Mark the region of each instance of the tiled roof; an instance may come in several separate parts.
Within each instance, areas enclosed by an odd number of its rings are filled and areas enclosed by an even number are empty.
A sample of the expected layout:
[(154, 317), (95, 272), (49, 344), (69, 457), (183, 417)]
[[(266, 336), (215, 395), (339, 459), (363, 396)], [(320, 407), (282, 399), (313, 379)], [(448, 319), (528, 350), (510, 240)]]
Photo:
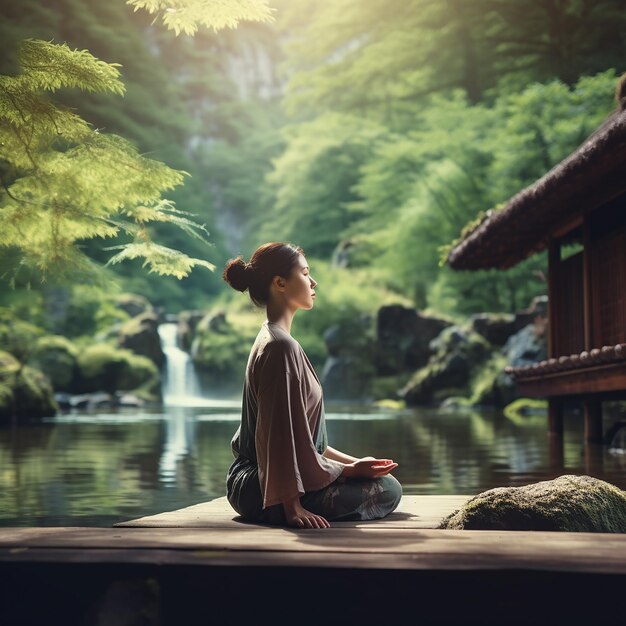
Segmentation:
[(626, 363), (626, 343), (621, 343), (614, 346), (605, 346), (600, 349), (596, 348), (589, 351), (584, 351), (579, 354), (575, 354), (553, 358), (529, 365), (515, 368), (511, 367), (507, 367), (504, 371), (508, 374), (515, 380), (521, 380), (551, 373), (568, 371), (580, 368), (616, 363), (622, 361)]

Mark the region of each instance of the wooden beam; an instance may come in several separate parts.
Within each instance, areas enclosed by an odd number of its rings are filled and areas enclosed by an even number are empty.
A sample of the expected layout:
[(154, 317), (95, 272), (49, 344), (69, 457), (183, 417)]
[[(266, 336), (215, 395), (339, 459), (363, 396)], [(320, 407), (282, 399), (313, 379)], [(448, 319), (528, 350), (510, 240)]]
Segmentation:
[(583, 224), (583, 216), (579, 214), (572, 218), (568, 216), (563, 223), (555, 227), (551, 234), (553, 238), (558, 239), (562, 237)]
[(550, 398), (548, 401), (548, 434), (551, 436), (561, 438), (563, 434), (563, 406), (561, 400), (554, 398)]
[(556, 333), (558, 314), (558, 304), (556, 301), (556, 290), (555, 283), (560, 261), (560, 245), (557, 240), (551, 239), (548, 250), (548, 358), (552, 358), (557, 355), (558, 347), (556, 344)]
[(601, 443), (603, 439), (603, 427), (602, 404), (600, 400), (588, 400), (590, 399), (584, 401), (584, 419), (585, 441), (592, 443)]
[(588, 214), (585, 213), (583, 224), (583, 312), (584, 334), (584, 346), (585, 350), (591, 350), (594, 341), (593, 334), (592, 300), (591, 279), (591, 261), (590, 228)]
[(610, 392), (620, 392), (626, 390), (626, 363), (622, 361), (618, 363), (601, 365), (593, 367), (543, 374), (537, 377), (521, 379), (516, 384), (521, 395), (532, 397), (543, 397), (592, 394)]

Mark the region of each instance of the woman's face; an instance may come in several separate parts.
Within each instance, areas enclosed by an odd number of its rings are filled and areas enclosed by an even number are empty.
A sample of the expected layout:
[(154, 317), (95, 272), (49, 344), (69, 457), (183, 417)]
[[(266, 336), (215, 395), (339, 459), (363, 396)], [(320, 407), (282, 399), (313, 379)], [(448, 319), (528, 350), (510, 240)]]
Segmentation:
[(313, 306), (315, 297), (314, 288), (317, 283), (310, 274), (306, 258), (301, 253), (298, 257), (298, 263), (292, 269), (291, 275), (285, 282), (285, 289), (284, 294), (289, 304), (294, 310), (298, 308), (311, 309)]

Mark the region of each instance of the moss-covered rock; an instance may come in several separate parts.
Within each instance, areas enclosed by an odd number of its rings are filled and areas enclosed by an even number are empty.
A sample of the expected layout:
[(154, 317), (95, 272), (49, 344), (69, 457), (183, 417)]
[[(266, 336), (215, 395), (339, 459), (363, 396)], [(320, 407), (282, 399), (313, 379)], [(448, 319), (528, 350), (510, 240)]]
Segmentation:
[(153, 306), (145, 296), (131, 293), (124, 293), (119, 295), (114, 299), (117, 306), (131, 317), (131, 318), (153, 310)]
[(374, 344), (374, 339), (372, 331), (372, 319), (367, 313), (357, 318), (343, 320), (328, 328), (324, 333), (324, 340), (326, 345), (327, 357), (320, 376), (325, 396), (328, 400), (348, 401), (357, 400), (372, 400), (372, 383), (375, 373), (375, 368), (372, 359)]
[(440, 524), (440, 529), (503, 530), (522, 530), (621, 533), (626, 531), (626, 492), (609, 483), (590, 476), (564, 475), (552, 480), (542, 481), (519, 487), (501, 487), (488, 490), (473, 497), (458, 510), (444, 518)]
[(482, 336), (468, 328), (456, 325), (445, 328), (431, 343), (432, 355), (427, 365), (417, 370), (406, 385), (398, 392), (409, 406), (426, 405), (438, 405), (450, 396), (460, 396), (469, 397), (471, 393), (471, 382), (475, 369), (483, 364), (491, 354), (492, 347)]
[(31, 351), (34, 343), (37, 339), (46, 333), (43, 329), (26, 321), (21, 320), (15, 316), (13, 312), (5, 308), (0, 308), (0, 345), (3, 350), (11, 354), (21, 361), (27, 358)]
[(78, 356), (78, 363), (80, 375), (79, 380), (80, 390), (84, 393), (96, 391), (104, 391), (111, 394), (121, 391), (131, 391), (145, 398), (155, 401), (160, 399), (161, 379), (159, 370), (153, 361), (144, 356), (136, 354), (130, 350), (118, 348), (106, 343), (98, 343), (86, 347)]
[(423, 314), (414, 308), (395, 304), (382, 306), (377, 312), (376, 327), (376, 338), (373, 355), (377, 374), (382, 375), (389, 375), (414, 371), (418, 368), (426, 365), (431, 355), (430, 342), (440, 334), (443, 329), (452, 325), (450, 321), (442, 318)]
[(12, 355), (7, 352), (0, 351), (0, 420), (15, 418), (35, 418), (51, 416), (55, 415), (58, 410), (58, 406), (54, 398), (52, 386), (48, 378), (41, 372), (31, 367), (23, 365)]
[(78, 349), (74, 343), (65, 337), (58, 335), (51, 335), (38, 338), (28, 359), (28, 364), (42, 371), (50, 380), (55, 391), (59, 392), (71, 392), (75, 390), (78, 373)]
[(146, 311), (129, 320), (121, 325), (118, 330), (118, 343), (119, 347), (128, 349), (139, 355), (145, 356), (154, 362), (159, 368), (162, 367), (165, 361), (165, 355), (162, 349), (160, 337), (158, 332), (159, 318), (155, 312), (151, 311)]
[(197, 367), (197, 370), (205, 385), (209, 386), (227, 384), (240, 385), (244, 373), (251, 344), (254, 338), (240, 331), (238, 327), (230, 323), (222, 311), (208, 313), (197, 325), (195, 336), (192, 343), (190, 352), (192, 360)]

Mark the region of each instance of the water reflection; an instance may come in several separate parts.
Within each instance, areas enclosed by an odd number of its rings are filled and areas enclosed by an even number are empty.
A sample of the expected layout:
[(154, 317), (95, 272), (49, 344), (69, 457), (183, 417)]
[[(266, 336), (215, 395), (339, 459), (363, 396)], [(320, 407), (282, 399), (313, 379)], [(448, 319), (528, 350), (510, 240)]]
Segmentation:
[[(98, 413), (75, 412), (36, 423), (0, 427), (0, 526), (73, 525), (110, 526), (113, 522), (187, 506), (225, 495), (224, 477), (231, 461), (230, 440), (239, 422), (240, 404), (235, 398), (194, 407), (165, 407), (160, 411), (121, 410)], [(474, 494), (495, 486), (520, 485), (569, 473), (587, 473), (626, 488), (626, 455), (596, 444), (584, 445), (582, 416), (574, 414), (566, 418), (564, 440), (556, 442), (548, 436), (544, 414), (512, 420), (497, 412), (450, 413), (424, 410), (392, 411), (388, 409), (327, 404), (329, 442), (334, 446), (357, 456), (370, 455), (393, 458), (400, 464), (395, 473), (407, 494)]]

